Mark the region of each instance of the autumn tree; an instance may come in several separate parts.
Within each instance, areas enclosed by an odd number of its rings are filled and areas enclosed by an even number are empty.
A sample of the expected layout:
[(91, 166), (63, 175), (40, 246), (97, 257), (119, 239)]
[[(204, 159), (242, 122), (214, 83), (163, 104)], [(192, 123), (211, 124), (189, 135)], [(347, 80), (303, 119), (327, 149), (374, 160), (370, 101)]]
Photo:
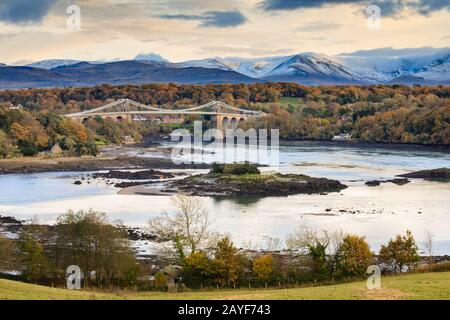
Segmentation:
[(347, 234), (343, 239), (338, 248), (335, 255), (336, 267), (336, 274), (343, 276), (356, 276), (365, 274), (367, 267), (373, 262), (373, 255), (367, 242), (364, 237), (362, 237), (355, 235)]
[(15, 243), (11, 240), (6, 238), (1, 235), (0, 236), (0, 271), (8, 271), (13, 270), (13, 269), (16, 265), (16, 257), (17, 253), (16, 251), (17, 249)]
[[(107, 286), (120, 284), (129, 285), (133, 285), (139, 274), (139, 268), (133, 251), (130, 246), (125, 228), (118, 223), (114, 224), (110, 223), (104, 213), (89, 210), (76, 212), (70, 211), (58, 217), (56, 227), (56, 253), (57, 263), (59, 267), (63, 272), (70, 265), (78, 265), (85, 276), (84, 280), (87, 286), (92, 282), (98, 285), (103, 285)], [(94, 275), (92, 279), (90, 275)]]
[(274, 273), (274, 260), (272, 254), (268, 254), (257, 257), (253, 260), (252, 267), (252, 271), (258, 281), (260, 281), (264, 283), (266, 283), (270, 281)]
[(420, 259), (418, 252), (418, 248), (415, 240), (411, 232), (412, 231), (407, 230), (406, 235), (398, 235), (393, 239), (391, 239), (387, 245), (382, 245), (379, 253), (380, 259), (386, 266), (387, 270), (394, 272), (410, 271), (415, 269)]
[(20, 264), (23, 267), (22, 276), (26, 281), (35, 282), (44, 279), (49, 276), (49, 274), (51, 271), (50, 263), (44, 247), (34, 233), (28, 228), (22, 231), (19, 239), (20, 251), (20, 258), (19, 256)]
[(244, 256), (240, 254), (228, 236), (226, 236), (216, 243), (214, 250), (214, 258), (212, 262), (212, 271), (214, 282), (221, 286), (234, 286), (242, 275), (246, 264), (246, 260)]

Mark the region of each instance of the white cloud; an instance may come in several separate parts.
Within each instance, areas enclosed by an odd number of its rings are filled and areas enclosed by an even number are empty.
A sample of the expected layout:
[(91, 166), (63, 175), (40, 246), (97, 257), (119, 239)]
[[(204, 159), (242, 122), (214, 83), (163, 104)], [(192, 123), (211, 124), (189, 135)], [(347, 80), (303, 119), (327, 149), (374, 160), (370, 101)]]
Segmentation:
[[(15, 24), (0, 21), (0, 47), (8, 50), (0, 50), (0, 62), (10, 63), (19, 60), (35, 60), (51, 58), (95, 59), (132, 58), (142, 52), (154, 52), (174, 62), (178, 61), (216, 56), (240, 55), (245, 56), (260, 56), (312, 51), (330, 54), (382, 47), (398, 47), (448, 46), (448, 23), (450, 15), (446, 10), (437, 11), (429, 15), (412, 14), (404, 19), (396, 19), (389, 17), (382, 17), (382, 28), (378, 30), (367, 30), (365, 16), (356, 13), (355, 6), (351, 4), (298, 10), (267, 12), (259, 7), (260, 0), (207, 1), (203, 0), (136, 0), (132, 1), (118, 0), (78, 0), (77, 4), (81, 7), (81, 31), (73, 32), (66, 28), (67, 15), (65, 9), (71, 1), (61, 0), (49, 8), (41, 20), (31, 24)], [(198, 27), (201, 22), (157, 18), (162, 15), (201, 15), (207, 12), (240, 12), (247, 20), (236, 28)]]

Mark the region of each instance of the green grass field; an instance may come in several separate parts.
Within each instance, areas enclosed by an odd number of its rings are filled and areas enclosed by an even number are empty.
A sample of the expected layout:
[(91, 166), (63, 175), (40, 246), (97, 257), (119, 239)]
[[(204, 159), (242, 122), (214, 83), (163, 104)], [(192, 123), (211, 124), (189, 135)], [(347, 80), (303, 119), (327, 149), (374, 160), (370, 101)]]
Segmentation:
[(382, 277), (382, 289), (367, 290), (364, 282), (357, 282), (335, 285), (286, 289), (223, 290), (215, 291), (199, 291), (180, 293), (150, 292), (131, 292), (123, 291), (115, 292), (79, 291), (53, 288), (0, 279), (0, 299), (36, 299), (41, 300), (92, 299), (103, 300), (126, 299), (191, 299), (195, 300), (220, 299), (237, 299), (241, 300), (264, 299), (283, 299), (287, 300), (314, 299), (360, 300), (375, 299), (450, 299), (450, 272), (441, 272), (439, 273), (425, 273)]
[(296, 97), (281, 97), (277, 102), (284, 105), (288, 105), (289, 104), (294, 105), (298, 105), (299, 103), (299, 99)]

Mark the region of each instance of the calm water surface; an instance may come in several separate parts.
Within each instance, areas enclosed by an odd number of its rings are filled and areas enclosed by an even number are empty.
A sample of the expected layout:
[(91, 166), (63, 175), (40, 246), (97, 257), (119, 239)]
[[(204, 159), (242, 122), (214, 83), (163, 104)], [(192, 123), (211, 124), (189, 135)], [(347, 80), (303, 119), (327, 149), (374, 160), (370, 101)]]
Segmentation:
[[(303, 195), (275, 198), (253, 199), (243, 198), (224, 200), (205, 197), (205, 204), (209, 210), (217, 231), (230, 234), (238, 245), (250, 245), (263, 248), (268, 236), (282, 239), (304, 225), (331, 230), (341, 229), (345, 231), (365, 235), (375, 250), (395, 234), (411, 229), (420, 243), (423, 239), (426, 231), (431, 231), (435, 237), (435, 254), (450, 254), (450, 183), (429, 182), (417, 179), (402, 187), (389, 183), (374, 187), (367, 187), (363, 183), (370, 179), (387, 179), (399, 174), (416, 170), (444, 167), (450, 167), (450, 154), (429, 150), (417, 151), (349, 148), (332, 146), (308, 146), (301, 147), (280, 147), (280, 172), (302, 173), (314, 176), (338, 179), (350, 187), (341, 192), (324, 195)], [(130, 225), (145, 226), (148, 219), (164, 212), (173, 212), (174, 208), (169, 197), (159, 196), (118, 195), (116, 188), (96, 182), (79, 186), (72, 184), (80, 173), (41, 173), (6, 175), (0, 176), (0, 214), (27, 219), (36, 216), (42, 223), (53, 223), (58, 215), (69, 209), (94, 209), (106, 212), (111, 219), (119, 219)], [(264, 170), (273, 170), (276, 168), (264, 168)]]

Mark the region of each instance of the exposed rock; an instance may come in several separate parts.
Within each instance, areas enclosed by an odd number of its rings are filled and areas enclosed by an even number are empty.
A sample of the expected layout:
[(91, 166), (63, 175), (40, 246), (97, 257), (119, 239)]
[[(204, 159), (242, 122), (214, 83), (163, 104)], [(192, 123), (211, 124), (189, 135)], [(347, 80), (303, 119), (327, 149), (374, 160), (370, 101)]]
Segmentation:
[(44, 160), (28, 159), (21, 161), (3, 161), (0, 165), (0, 174), (15, 173), (59, 172), (74, 172), (93, 171), (106, 170), (129, 169), (209, 169), (211, 166), (207, 164), (174, 164), (170, 158), (127, 157), (118, 157), (114, 158), (94, 158), (60, 159), (52, 161)]
[(423, 170), (417, 171), (405, 174), (398, 175), (399, 177), (410, 178), (420, 178), (433, 181), (450, 181), (450, 168), (437, 168), (439, 169)]
[(109, 172), (105, 173), (97, 173), (93, 174), (94, 179), (95, 178), (120, 179), (123, 180), (138, 180), (155, 179), (174, 178), (175, 176), (174, 174), (150, 169), (151, 170), (139, 171), (135, 172), (110, 170)]
[(122, 182), (114, 184), (114, 187), (119, 188), (125, 188), (142, 185), (145, 185), (157, 183), (160, 181), (151, 181), (143, 180), (145, 181), (140, 181)]
[(381, 181), (383, 180), (371, 180), (366, 182), (365, 184), (369, 186), (378, 186), (382, 183), (386, 183), (390, 182), (395, 184), (398, 185), (404, 185), (410, 182), (408, 179), (404, 178), (396, 178), (388, 180)]
[(299, 194), (319, 194), (325, 192), (337, 192), (348, 187), (337, 181), (324, 178), (315, 178), (303, 175), (288, 174), (284, 175), (280, 174), (262, 175), (252, 175), (243, 177), (238, 175), (214, 174), (210, 173), (208, 174), (198, 175), (179, 180), (172, 181), (168, 185), (169, 188), (176, 189), (184, 193), (200, 196), (223, 196), (227, 197), (232, 196), (264, 197), (277, 196), (285, 196)]
[(398, 185), (404, 185), (410, 182), (411, 181), (405, 178), (393, 178), (395, 179), (387, 180), (387, 182), (391, 182)]

